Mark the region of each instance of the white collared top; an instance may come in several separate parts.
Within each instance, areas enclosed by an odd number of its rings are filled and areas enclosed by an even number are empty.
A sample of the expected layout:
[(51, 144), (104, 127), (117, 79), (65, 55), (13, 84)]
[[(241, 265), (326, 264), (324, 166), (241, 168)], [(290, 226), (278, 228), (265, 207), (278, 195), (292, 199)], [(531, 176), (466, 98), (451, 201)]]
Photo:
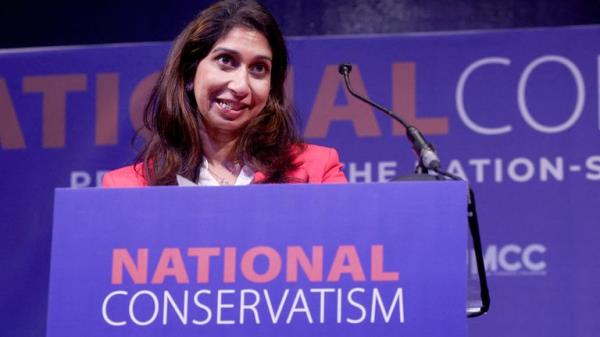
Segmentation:
[[(199, 172), (199, 178), (197, 183), (192, 182), (184, 177), (177, 175), (177, 181), (179, 186), (219, 186), (221, 185), (216, 177), (215, 178), (208, 169), (208, 161), (204, 158), (201, 166)], [(247, 165), (244, 165), (241, 169), (239, 174), (234, 184), (239, 186), (242, 185), (249, 185), (254, 181), (255, 171)]]

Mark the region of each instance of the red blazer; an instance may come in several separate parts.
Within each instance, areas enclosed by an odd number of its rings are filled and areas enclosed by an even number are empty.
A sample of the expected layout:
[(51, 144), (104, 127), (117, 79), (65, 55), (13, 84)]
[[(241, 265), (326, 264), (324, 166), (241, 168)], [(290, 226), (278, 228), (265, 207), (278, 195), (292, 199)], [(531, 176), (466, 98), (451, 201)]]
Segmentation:
[[(315, 145), (307, 144), (305, 151), (295, 159), (302, 164), (296, 171), (292, 172), (291, 177), (310, 183), (346, 183), (347, 179), (342, 171), (342, 165), (339, 161), (339, 157), (335, 149)], [(140, 187), (149, 185), (143, 174), (142, 163), (135, 166), (131, 165), (108, 172), (103, 176), (102, 187)], [(265, 179), (265, 175), (261, 172), (256, 172), (254, 182), (259, 183)]]

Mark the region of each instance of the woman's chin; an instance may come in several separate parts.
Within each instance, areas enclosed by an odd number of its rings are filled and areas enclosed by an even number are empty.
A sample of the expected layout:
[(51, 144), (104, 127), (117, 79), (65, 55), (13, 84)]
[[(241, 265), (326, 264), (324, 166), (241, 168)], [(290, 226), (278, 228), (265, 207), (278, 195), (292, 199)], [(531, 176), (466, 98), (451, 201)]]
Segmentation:
[(236, 133), (242, 130), (254, 116), (253, 115), (253, 111), (249, 109), (233, 110), (225, 109), (211, 110), (204, 120), (208, 127), (214, 131), (228, 133)]
[(222, 133), (237, 133), (243, 129), (247, 123), (238, 118), (231, 119), (227, 119), (224, 117), (220, 118), (211, 122), (210, 124), (210, 128), (217, 132)]

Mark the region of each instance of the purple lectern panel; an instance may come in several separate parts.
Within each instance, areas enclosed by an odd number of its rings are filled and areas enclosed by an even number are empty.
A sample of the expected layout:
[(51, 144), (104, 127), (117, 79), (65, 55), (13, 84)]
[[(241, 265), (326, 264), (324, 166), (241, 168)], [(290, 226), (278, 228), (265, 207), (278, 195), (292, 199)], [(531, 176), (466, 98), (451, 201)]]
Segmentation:
[(212, 188), (173, 188), (56, 190), (47, 336), (368, 336), (466, 336), (466, 185), (461, 182), (407, 183), (338, 185), (280, 185)]

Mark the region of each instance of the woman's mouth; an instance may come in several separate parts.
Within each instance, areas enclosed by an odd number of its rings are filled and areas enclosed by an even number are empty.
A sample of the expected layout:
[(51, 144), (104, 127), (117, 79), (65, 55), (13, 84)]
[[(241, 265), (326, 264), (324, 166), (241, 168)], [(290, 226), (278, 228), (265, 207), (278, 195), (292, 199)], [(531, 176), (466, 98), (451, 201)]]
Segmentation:
[(247, 107), (248, 106), (239, 102), (232, 101), (219, 99), (216, 99), (216, 104), (219, 108), (220, 110), (225, 111), (230, 111), (239, 112)]

